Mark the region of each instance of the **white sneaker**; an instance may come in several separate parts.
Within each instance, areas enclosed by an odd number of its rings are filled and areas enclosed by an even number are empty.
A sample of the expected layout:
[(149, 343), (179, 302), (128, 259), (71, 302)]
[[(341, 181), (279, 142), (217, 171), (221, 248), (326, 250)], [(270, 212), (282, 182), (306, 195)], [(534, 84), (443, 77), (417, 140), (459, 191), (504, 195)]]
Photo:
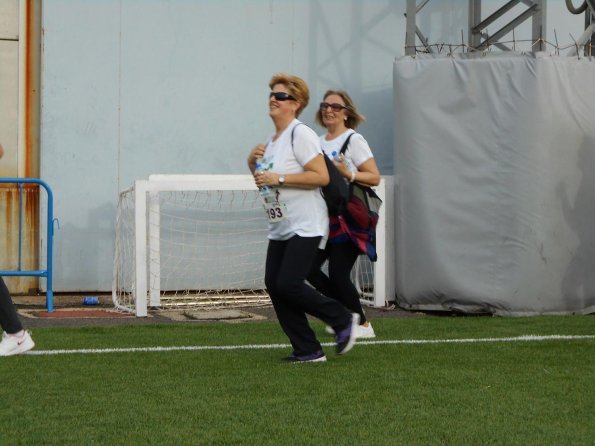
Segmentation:
[(25, 334), (21, 337), (8, 335), (7, 333), (3, 332), (2, 339), (0, 343), (0, 356), (8, 356), (20, 354), (28, 351), (32, 349), (35, 345), (28, 331), (25, 331)]
[(356, 333), (357, 338), (364, 339), (368, 339), (375, 338), (376, 336), (373, 328), (371, 323), (368, 322), (368, 326), (359, 325), (357, 328)]

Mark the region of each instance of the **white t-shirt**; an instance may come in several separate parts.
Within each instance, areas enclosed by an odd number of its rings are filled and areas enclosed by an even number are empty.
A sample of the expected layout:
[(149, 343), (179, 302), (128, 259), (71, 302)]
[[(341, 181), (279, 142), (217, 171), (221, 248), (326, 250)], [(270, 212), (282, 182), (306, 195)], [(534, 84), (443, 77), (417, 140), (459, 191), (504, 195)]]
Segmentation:
[[(351, 171), (357, 171), (357, 167), (358, 167), (373, 156), (372, 152), (367, 142), (361, 134), (354, 134), (351, 138), (344, 154), (345, 158), (351, 161)], [(328, 141), (325, 139), (326, 134), (320, 136), (321, 145), (324, 152), (333, 160), (332, 152), (339, 154), (342, 146), (346, 139), (349, 135), (355, 133), (354, 129), (349, 129), (332, 140)]]
[[(286, 218), (276, 223), (269, 223), (269, 240), (286, 240), (295, 235), (306, 237), (325, 236), (328, 232), (329, 221), (327, 208), (319, 188), (309, 189), (287, 187), (274, 188), (273, 193), (277, 196), (279, 203), (284, 203), (287, 210)], [(262, 163), (268, 170), (281, 174), (304, 173), (303, 166), (322, 153), (319, 139), (314, 131), (296, 119), (295, 118), (274, 143), (270, 137), (267, 144)], [(292, 146), (291, 135), (294, 128)]]

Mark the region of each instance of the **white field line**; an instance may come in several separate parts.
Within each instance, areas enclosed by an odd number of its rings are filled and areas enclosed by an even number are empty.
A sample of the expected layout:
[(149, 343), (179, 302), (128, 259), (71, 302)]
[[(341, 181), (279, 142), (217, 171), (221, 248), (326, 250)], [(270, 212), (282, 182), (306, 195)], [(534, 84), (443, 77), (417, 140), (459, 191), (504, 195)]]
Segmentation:
[[(81, 354), (126, 353), (163, 352), (186, 351), (204, 351), (215, 350), (219, 351), (232, 350), (247, 350), (280, 349), (290, 348), (290, 344), (249, 344), (247, 345), (197, 346), (144, 347), (120, 348), (86, 349), (73, 349), (69, 350), (65, 349), (55, 350), (36, 350), (27, 352), (28, 355), (56, 355)], [(408, 345), (415, 344), (419, 345), (436, 344), (458, 344), (512, 342), (531, 342), (577, 340), (595, 340), (595, 335), (520, 335), (522, 336), (495, 338), (470, 338), (448, 339), (422, 339), (358, 341), (356, 345)], [(334, 346), (334, 343), (323, 343), (322, 346)]]

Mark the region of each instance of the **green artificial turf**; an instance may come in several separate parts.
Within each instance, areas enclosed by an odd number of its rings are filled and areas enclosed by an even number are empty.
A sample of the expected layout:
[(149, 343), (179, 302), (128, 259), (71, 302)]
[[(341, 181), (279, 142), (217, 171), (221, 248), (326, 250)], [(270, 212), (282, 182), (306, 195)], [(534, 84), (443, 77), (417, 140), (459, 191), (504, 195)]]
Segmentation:
[[(278, 360), (290, 352), (290, 347), (228, 350), (137, 352), (47, 355), (24, 355), (0, 359), (0, 445), (72, 444), (225, 445), (592, 445), (595, 431), (595, 338), (588, 339), (502, 342), (411, 344), (359, 344), (346, 356), (336, 357), (331, 346), (325, 346), (328, 362), (317, 364), (285, 364)], [(130, 347), (288, 344), (275, 321), (237, 324), (197, 324), (35, 329), (36, 350), (126, 348)], [(522, 335), (595, 335), (594, 316), (511, 318), (430, 316), (410, 319), (380, 319), (373, 321), (379, 341), (510, 337)], [(322, 342), (332, 342), (320, 323), (313, 324)]]

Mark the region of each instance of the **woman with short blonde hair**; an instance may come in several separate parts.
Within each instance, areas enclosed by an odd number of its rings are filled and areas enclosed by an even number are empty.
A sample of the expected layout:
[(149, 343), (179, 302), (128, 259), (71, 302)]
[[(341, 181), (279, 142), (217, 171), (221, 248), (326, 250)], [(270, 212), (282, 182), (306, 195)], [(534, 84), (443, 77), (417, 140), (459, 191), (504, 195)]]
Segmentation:
[(291, 362), (321, 362), (327, 360), (321, 345), (309, 324), (307, 314), (312, 315), (324, 321), (336, 331), (336, 352), (342, 355), (352, 348), (355, 340), (354, 334), (359, 321), (359, 315), (351, 313), (339, 302), (320, 293), (305, 283), (305, 277), (309, 272), (322, 239), (328, 231), (328, 217), (326, 205), (320, 193), (320, 187), (329, 183), (329, 176), (317, 134), (296, 118), (309, 102), (309, 91), (306, 83), (299, 77), (286, 74), (276, 74), (269, 83), (269, 114), (276, 130), (265, 142), (252, 149), (247, 160), (249, 168), (254, 175), (256, 186), (260, 189), (269, 225), (268, 245), (265, 270), (265, 284), (281, 326), (291, 343), (293, 350), (284, 360)]

